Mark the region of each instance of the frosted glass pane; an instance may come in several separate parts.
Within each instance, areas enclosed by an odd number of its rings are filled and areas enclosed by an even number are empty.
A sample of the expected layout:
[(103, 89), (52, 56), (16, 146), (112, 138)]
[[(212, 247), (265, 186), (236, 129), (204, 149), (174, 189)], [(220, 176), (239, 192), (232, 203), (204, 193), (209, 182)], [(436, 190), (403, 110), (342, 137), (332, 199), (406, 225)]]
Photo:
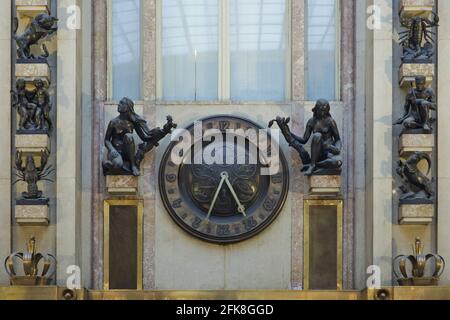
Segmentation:
[(286, 0), (230, 0), (230, 42), (231, 82), (230, 87), (232, 100), (243, 100), (260, 101), (264, 100), (275, 101), (285, 101), (287, 30), (286, 25)]
[(141, 73), (140, 32), (140, 4), (141, 0), (112, 0), (112, 76), (113, 88), (112, 99), (119, 100), (123, 97), (128, 97), (134, 100), (139, 100), (141, 97)]
[(162, 22), (163, 26), (162, 32), (163, 96), (163, 100), (184, 100), (188, 101), (211, 100), (217, 100), (218, 96), (218, 15), (219, 11), (218, 0), (163, 0), (162, 4), (163, 16)]
[(332, 100), (336, 99), (336, 82), (335, 78), (336, 72), (336, 36), (337, 32), (336, 19), (336, 0), (308, 0), (307, 13), (307, 37), (308, 41), (307, 46), (307, 100), (316, 100), (322, 98)]

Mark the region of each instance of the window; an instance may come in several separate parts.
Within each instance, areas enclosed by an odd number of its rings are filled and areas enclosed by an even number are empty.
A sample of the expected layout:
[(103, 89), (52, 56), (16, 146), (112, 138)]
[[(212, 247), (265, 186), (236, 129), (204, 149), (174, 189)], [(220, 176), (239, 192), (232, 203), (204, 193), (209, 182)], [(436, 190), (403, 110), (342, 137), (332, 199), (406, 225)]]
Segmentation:
[(266, 100), (279, 101), (285, 99), (287, 32), (286, 4), (284, 0), (230, 0), (230, 39), (231, 61), (231, 100)]
[(141, 99), (141, 59), (140, 36), (141, 25), (140, 20), (141, 0), (112, 0), (111, 5), (111, 66), (111, 99), (118, 100), (125, 96), (135, 100)]
[(184, 100), (200, 101), (215, 100), (256, 101), (284, 101), (286, 97), (288, 20), (287, 0), (161, 0), (162, 24), (161, 75), (162, 99), (179, 101)]
[(218, 96), (218, 12), (218, 0), (163, 0), (162, 4), (163, 16), (163, 41), (162, 45), (163, 69), (163, 99), (168, 100), (216, 100)]
[(337, 89), (338, 62), (339, 52), (337, 49), (338, 38), (337, 25), (337, 19), (336, 19), (338, 0), (307, 0), (307, 85), (307, 100), (316, 100), (322, 98), (333, 100), (337, 100), (338, 88)]

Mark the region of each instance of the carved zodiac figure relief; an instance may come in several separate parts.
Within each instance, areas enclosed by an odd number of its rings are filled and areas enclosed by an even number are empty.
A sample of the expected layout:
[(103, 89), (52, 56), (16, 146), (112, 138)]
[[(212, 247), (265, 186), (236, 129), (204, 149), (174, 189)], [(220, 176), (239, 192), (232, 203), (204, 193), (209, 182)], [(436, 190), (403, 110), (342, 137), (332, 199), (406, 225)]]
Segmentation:
[[(404, 194), (400, 198), (400, 202), (409, 201), (421, 201), (432, 202), (434, 195), (431, 184), (432, 180), (428, 178), (431, 168), (432, 161), (428, 154), (421, 152), (415, 152), (405, 161), (401, 160), (398, 162), (397, 173), (403, 180), (403, 184), (400, 188)], [(421, 172), (418, 166), (420, 161), (426, 160), (428, 164), (428, 172), (425, 174)]]
[(434, 40), (432, 36), (436, 34), (428, 29), (438, 26), (439, 18), (434, 12), (433, 15), (433, 21), (419, 16), (414, 17), (400, 18), (400, 25), (408, 30), (400, 32), (400, 43), (403, 48), (403, 55), (402, 60), (406, 63), (429, 63), (435, 54), (434, 51)]
[(42, 79), (38, 79), (34, 80), (33, 84), (35, 88), (31, 90), (26, 89), (26, 83), (24, 79), (18, 79), (16, 83), (16, 89), (11, 91), (11, 96), (12, 106), (16, 109), (19, 116), (19, 131), (26, 131), (30, 132), (38, 130), (51, 131), (53, 126), (50, 114), (52, 108), (52, 104), (50, 101), (50, 95), (46, 86)]
[(52, 104), (50, 101), (50, 96), (46, 87), (42, 79), (36, 79), (34, 82), (35, 89), (32, 92), (34, 98), (34, 102), (40, 110), (42, 117), (39, 121), (39, 125), (40, 129), (52, 131), (53, 127), (52, 121), (50, 117), (50, 113), (52, 108)]
[(418, 76), (415, 78), (416, 88), (412, 88), (406, 98), (403, 116), (394, 123), (394, 125), (403, 125), (406, 130), (415, 130), (413, 129), (424, 131), (424, 133), (432, 133), (432, 122), (435, 120), (430, 117), (431, 111), (436, 111), (435, 94), (432, 88), (426, 88), (426, 78), (423, 76)]
[[(54, 24), (59, 20), (45, 13), (43, 13), (38, 15), (32, 20), (31, 24), (27, 27), (22, 35), (13, 35), (17, 45), (17, 58), (20, 60), (30, 61), (31, 60), (40, 60), (45, 59), (50, 55), (45, 44), (42, 44), (42, 55), (35, 57), (31, 52), (31, 46), (38, 44), (40, 41), (56, 32), (57, 28)], [(15, 33), (17, 32), (18, 26), (18, 19), (15, 19)]]
[(38, 199), (42, 199), (42, 191), (39, 190), (37, 185), (38, 181), (47, 181), (54, 182), (47, 178), (50, 174), (54, 172), (51, 166), (47, 166), (48, 156), (45, 152), (41, 152), (41, 166), (36, 166), (34, 159), (32, 155), (28, 155), (26, 158), (25, 165), (23, 165), (22, 152), (17, 151), (16, 154), (15, 166), (16, 166), (18, 180), (14, 184), (20, 181), (23, 181), (27, 183), (27, 192), (22, 192), (22, 198), (27, 200), (31, 199), (35, 200)]

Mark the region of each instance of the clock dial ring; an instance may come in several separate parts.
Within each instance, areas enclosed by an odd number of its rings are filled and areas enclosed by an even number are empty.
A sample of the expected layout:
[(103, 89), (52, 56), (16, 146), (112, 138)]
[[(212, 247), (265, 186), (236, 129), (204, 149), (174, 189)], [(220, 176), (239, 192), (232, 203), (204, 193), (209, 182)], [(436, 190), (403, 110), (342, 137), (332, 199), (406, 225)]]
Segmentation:
[[(196, 237), (206, 241), (221, 244), (233, 243), (249, 239), (267, 228), (278, 216), (286, 200), (289, 182), (287, 162), (280, 149), (280, 172), (273, 176), (260, 176), (259, 172), (262, 166), (260, 162), (256, 165), (188, 165), (184, 164), (176, 165), (170, 160), (170, 155), (177, 142), (172, 142), (163, 156), (160, 169), (160, 192), (164, 205), (171, 217), (183, 230)], [(251, 121), (233, 116), (217, 116), (203, 119), (203, 130), (214, 129), (219, 129), (223, 132), (224, 128), (229, 129), (251, 129), (258, 130), (262, 128)], [(215, 203), (213, 213), (208, 219), (208, 211), (221, 180), (221, 173), (226, 173), (229, 179), (229, 185), (224, 181)], [(230, 188), (232, 188), (239, 202), (244, 208), (244, 213), (240, 213), (238, 204)], [(193, 124), (187, 128), (193, 135)]]

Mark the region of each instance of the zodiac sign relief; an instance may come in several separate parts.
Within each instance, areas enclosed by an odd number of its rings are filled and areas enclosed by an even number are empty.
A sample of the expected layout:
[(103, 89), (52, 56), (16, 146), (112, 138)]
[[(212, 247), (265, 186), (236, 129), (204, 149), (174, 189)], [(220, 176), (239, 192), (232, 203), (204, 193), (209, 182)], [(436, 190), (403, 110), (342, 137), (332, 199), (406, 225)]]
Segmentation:
[(54, 26), (59, 20), (45, 13), (43, 13), (38, 15), (34, 18), (29, 26), (25, 29), (24, 33), (20, 35), (16, 35), (17, 30), (19, 24), (18, 19), (15, 19), (15, 31), (13, 37), (15, 39), (17, 46), (17, 59), (24, 61), (29, 62), (33, 60), (37, 60), (39, 62), (46, 59), (49, 55), (49, 53), (45, 44), (42, 44), (42, 55), (35, 57), (31, 52), (31, 46), (38, 44), (42, 40), (47, 37), (55, 33), (58, 28)]
[[(403, 194), (400, 198), (400, 202), (412, 202), (416, 201), (422, 203), (433, 203), (434, 193), (432, 189), (432, 180), (428, 178), (431, 168), (432, 161), (430, 156), (423, 152), (415, 152), (405, 161), (399, 160), (397, 169), (397, 173), (403, 180), (403, 184), (400, 188)], [(425, 175), (419, 168), (419, 164), (422, 160), (426, 160), (428, 165), (428, 171)]]
[(404, 115), (393, 124), (396, 125), (403, 125), (405, 130), (418, 130), (424, 133), (431, 133), (433, 129), (432, 125), (435, 120), (430, 117), (431, 111), (436, 111), (435, 94), (432, 88), (426, 88), (426, 78), (423, 76), (417, 76), (415, 79), (416, 87), (411, 89), (406, 98), (404, 106)]
[(13, 37), (17, 45), (17, 59), (27, 62), (31, 62), (36, 59), (38, 62), (45, 61), (49, 57), (49, 53), (45, 44), (42, 45), (42, 54), (36, 58), (31, 52), (31, 47), (38, 44), (42, 40), (55, 33), (59, 29), (55, 25), (59, 20), (45, 13), (42, 13), (37, 15), (21, 35), (16, 35), (19, 25), (19, 21), (16, 17), (14, 21), (15, 24), (14, 29), (15, 29)]
[(47, 132), (52, 130), (53, 126), (50, 114), (52, 108), (52, 104), (50, 100), (50, 95), (46, 86), (42, 79), (37, 79), (33, 81), (34, 89), (29, 91), (26, 87), (26, 83), (24, 79), (18, 79), (16, 83), (16, 89), (11, 91), (11, 95), (12, 107), (16, 109), (19, 116), (19, 127), (18, 129), (19, 133), (24, 132), (34, 132), (42, 130)]
[(434, 42), (433, 36), (436, 34), (428, 29), (439, 26), (439, 18), (437, 14), (433, 13), (433, 21), (419, 16), (414, 17), (400, 18), (400, 25), (408, 30), (400, 32), (400, 43), (403, 48), (403, 54), (402, 61), (405, 63), (430, 63), (434, 55)]
[(23, 181), (27, 183), (27, 191), (22, 193), (22, 199), (29, 200), (36, 200), (40, 199), (49, 200), (42, 197), (43, 193), (38, 188), (37, 182), (42, 181), (47, 181), (54, 182), (47, 178), (50, 174), (54, 172), (51, 166), (47, 166), (48, 156), (45, 152), (41, 152), (40, 162), (41, 161), (40, 166), (36, 166), (35, 161), (32, 155), (28, 155), (26, 158), (25, 165), (23, 165), (22, 152), (17, 151), (16, 154), (15, 166), (16, 166), (18, 180), (14, 184), (20, 181)]

